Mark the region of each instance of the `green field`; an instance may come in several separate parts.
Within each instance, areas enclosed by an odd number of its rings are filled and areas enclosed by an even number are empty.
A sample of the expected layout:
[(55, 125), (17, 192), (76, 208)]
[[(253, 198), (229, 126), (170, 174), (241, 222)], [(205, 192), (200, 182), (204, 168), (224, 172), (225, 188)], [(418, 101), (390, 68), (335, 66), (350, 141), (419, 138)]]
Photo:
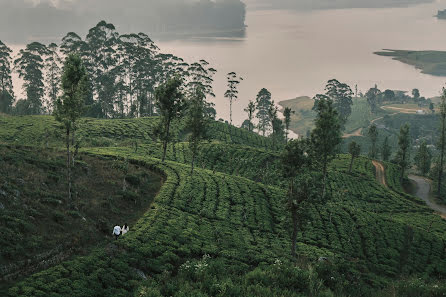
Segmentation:
[[(278, 102), (284, 108), (288, 107), (295, 111), (291, 118), (291, 122), (290, 129), (294, 132), (300, 135), (306, 135), (307, 132), (315, 127), (313, 123), (316, 115), (312, 109), (314, 105), (314, 100), (308, 97), (299, 97), (299, 98)], [(373, 115), (369, 106), (365, 98), (353, 98), (352, 112), (346, 124), (345, 131), (348, 134), (353, 132), (361, 128), (366, 128), (369, 126), (370, 122), (387, 114), (387, 111), (381, 111)]]
[(395, 60), (411, 65), (421, 70), (422, 73), (437, 76), (446, 76), (446, 51), (418, 51), (396, 50), (389, 50), (385, 49), (384, 51), (376, 52), (374, 53), (381, 56), (391, 57)]
[[(341, 155), (330, 165), (329, 182), (330, 200), (312, 205), (306, 214), (306, 222), (298, 236), (298, 262), (290, 256), (291, 221), (285, 202), (285, 189), (280, 173), (280, 163), (276, 152), (270, 152), (270, 140), (221, 123), (213, 123), (214, 139), (200, 148), (195, 175), (190, 175), (190, 153), (179, 125), (177, 142), (170, 146), (166, 163), (160, 161), (160, 145), (151, 136), (156, 118), (133, 120), (83, 120), (77, 134), (85, 139), (82, 153), (93, 158), (129, 159), (132, 164), (163, 175), (165, 182), (151, 205), (131, 228), (131, 232), (116, 243), (111, 241), (85, 255), (66, 261), (12, 284), (8, 296), (297, 296), (440, 296), (446, 292), (444, 281), (446, 277), (446, 222), (425, 206), (421, 200), (403, 193), (398, 182), (398, 170), (391, 164), (385, 164), (388, 169), (386, 177), (391, 190), (376, 183), (374, 167), (369, 159), (361, 157), (356, 162), (352, 174), (348, 173), (349, 156)], [(0, 117), (0, 140), (5, 146), (28, 145), (44, 150), (45, 146), (62, 149), (56, 124), (51, 117)], [(321, 257), (326, 257), (329, 261), (317, 261)], [(137, 151), (134, 146), (136, 140), (139, 144)]]

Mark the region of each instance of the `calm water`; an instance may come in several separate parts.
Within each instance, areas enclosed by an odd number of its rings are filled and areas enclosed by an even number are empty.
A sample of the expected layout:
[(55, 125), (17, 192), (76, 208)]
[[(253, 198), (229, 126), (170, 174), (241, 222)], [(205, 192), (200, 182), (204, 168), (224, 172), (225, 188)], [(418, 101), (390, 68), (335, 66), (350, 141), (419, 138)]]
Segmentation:
[[(384, 48), (422, 50), (446, 50), (446, 21), (438, 20), (432, 16), (440, 9), (446, 8), (446, 0), (442, 0), (432, 4), (415, 6), (410, 8), (378, 9), (358, 9), (315, 11), (311, 12), (248, 10), (247, 21), (248, 26), (245, 38), (193, 38), (170, 41), (157, 40), (162, 52), (171, 52), (191, 62), (204, 58), (210, 62), (218, 71), (213, 88), (217, 96), (214, 100), (216, 104), (219, 118), (229, 119), (229, 104), (223, 96), (226, 88), (226, 73), (235, 71), (244, 78), (240, 88), (240, 96), (234, 107), (234, 121), (238, 126), (246, 117), (244, 110), (249, 100), (253, 100), (260, 89), (264, 87), (271, 91), (276, 102), (304, 95), (311, 96), (323, 91), (326, 81), (335, 78), (352, 85), (358, 84), (359, 90), (364, 92), (376, 83), (382, 89), (389, 88), (403, 90), (419, 88), (423, 96), (437, 96), (446, 79), (422, 74), (411, 66), (387, 58), (374, 55), (373, 52)], [(16, 90), (17, 96), (21, 92)]]
[(258, 91), (263, 87), (267, 88), (271, 91), (276, 102), (302, 95), (312, 96), (318, 92), (322, 92), (326, 81), (332, 78), (336, 78), (351, 85), (358, 84), (359, 90), (364, 92), (376, 83), (380, 89), (389, 88), (403, 90), (419, 88), (423, 96), (438, 95), (446, 79), (422, 74), (414, 68), (389, 58), (374, 55), (373, 52), (384, 48), (422, 50), (446, 50), (446, 21), (438, 20), (432, 16), (440, 9), (446, 8), (446, 1), (442, 0), (433, 4), (416, 6), (409, 8), (379, 9), (357, 9), (304, 12), (282, 11), (248, 11), (247, 20), (248, 25), (246, 39), (234, 39), (200, 38), (184, 40), (157, 42), (162, 50), (173, 53), (190, 61), (206, 59), (219, 71), (215, 78), (214, 90), (217, 96), (214, 100), (217, 107), (219, 117), (229, 119), (229, 104), (223, 96), (226, 87), (225, 74), (233, 70), (245, 78), (240, 87), (240, 96), (234, 107), (235, 124), (240, 124), (246, 117), (243, 110), (250, 99), (254, 99)]

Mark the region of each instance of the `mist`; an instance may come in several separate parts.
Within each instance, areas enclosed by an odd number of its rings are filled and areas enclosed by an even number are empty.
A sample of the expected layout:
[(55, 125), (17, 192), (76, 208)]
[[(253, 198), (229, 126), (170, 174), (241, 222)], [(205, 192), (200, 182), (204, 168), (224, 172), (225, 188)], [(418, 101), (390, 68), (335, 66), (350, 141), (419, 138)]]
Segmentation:
[(0, 28), (8, 28), (8, 30), (2, 30), (0, 39), (6, 42), (17, 43), (24, 43), (32, 40), (47, 41), (59, 40), (65, 34), (70, 31), (79, 32), (85, 32), (101, 20), (105, 20), (114, 24), (118, 27), (120, 32), (144, 32), (149, 34), (170, 33), (212, 32), (238, 30), (244, 30), (245, 24), (245, 5), (239, 0), (202, 0), (198, 1), (184, 0), (153, 0), (149, 1), (133, 0), (122, 1), (118, 0), (97, 0), (93, 1), (83, 0), (47, 0), (43, 1), (21, 0), (0, 0)]
[(417, 4), (428, 3), (434, 2), (434, 0), (245, 0), (246, 4), (251, 8), (260, 8), (294, 9), (300, 10), (323, 9), (336, 9), (359, 8), (379, 8), (402, 7), (406, 7)]

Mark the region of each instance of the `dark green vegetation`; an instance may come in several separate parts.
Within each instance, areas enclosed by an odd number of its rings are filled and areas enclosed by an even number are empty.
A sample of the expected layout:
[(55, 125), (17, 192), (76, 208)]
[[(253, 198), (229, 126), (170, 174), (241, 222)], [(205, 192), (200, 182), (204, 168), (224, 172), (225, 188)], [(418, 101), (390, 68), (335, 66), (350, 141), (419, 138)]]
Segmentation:
[[(186, 137), (180, 124), (175, 125), (180, 139), (168, 146), (165, 163), (160, 162), (163, 153), (161, 144), (152, 139), (153, 130), (157, 125), (158, 118), (126, 120), (101, 120), (81, 119), (77, 133), (85, 141), (80, 150), (90, 156), (124, 159), (128, 158), (132, 164), (162, 173), (166, 179), (150, 209), (145, 212), (124, 239), (35, 274), (16, 284), (8, 291), (10, 296), (278, 296), (395, 296), (441, 296), (445, 291), (444, 280), (446, 276), (445, 221), (435, 215), (416, 198), (402, 193), (398, 168), (386, 162), (388, 190), (375, 181), (374, 167), (369, 159), (361, 157), (356, 159), (349, 174), (350, 156), (341, 155), (330, 163), (327, 182), (327, 201), (313, 203), (306, 209), (303, 228), (297, 235), (296, 251), (299, 261), (294, 260), (290, 254), (292, 224), (286, 204), (286, 193), (278, 154), (271, 151), (271, 140), (221, 123), (211, 123), (211, 142), (201, 145), (197, 157), (194, 175), (190, 175), (191, 152), (181, 138)], [(40, 146), (63, 147), (63, 140), (55, 137), (56, 122), (48, 116), (6, 117), (1, 116), (0, 141)], [(328, 261), (317, 261), (321, 257), (326, 257)]]
[(142, 166), (107, 158), (82, 154), (77, 158), (74, 172), (75, 180), (72, 203), (76, 207), (69, 207), (66, 198), (65, 166), (66, 162), (65, 155), (61, 152), (50, 150), (42, 150), (37, 147), (25, 147), (0, 145), (0, 219), (2, 227), (0, 241), (1, 246), (0, 263), (2, 270), (1, 279), (10, 282), (70, 258), (74, 255), (87, 254), (90, 248), (99, 244), (105, 246), (104, 239), (110, 237), (112, 225), (130, 223), (132, 227), (139, 217), (144, 214), (161, 186), (161, 177)]
[(414, 66), (418, 69), (420, 69), (422, 73), (428, 74), (436, 76), (446, 76), (446, 51), (418, 51), (396, 50), (386, 50), (384, 51), (374, 53), (381, 56), (391, 57), (395, 60)]

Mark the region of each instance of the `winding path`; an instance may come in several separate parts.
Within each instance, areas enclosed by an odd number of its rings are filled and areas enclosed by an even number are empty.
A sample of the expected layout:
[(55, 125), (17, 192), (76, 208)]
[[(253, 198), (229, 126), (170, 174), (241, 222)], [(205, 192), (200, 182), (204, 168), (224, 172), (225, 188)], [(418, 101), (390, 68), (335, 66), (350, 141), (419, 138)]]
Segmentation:
[(427, 205), (436, 212), (440, 214), (442, 217), (446, 219), (446, 207), (438, 204), (436, 203), (430, 193), (431, 193), (431, 184), (429, 180), (423, 177), (413, 175), (409, 175), (409, 179), (413, 181), (416, 185), (416, 191), (414, 194), (421, 199), (426, 202)]
[(385, 169), (382, 163), (378, 161), (374, 160), (372, 162), (376, 169), (376, 178), (379, 183), (386, 187), (387, 187), (387, 184), (385, 176)]

